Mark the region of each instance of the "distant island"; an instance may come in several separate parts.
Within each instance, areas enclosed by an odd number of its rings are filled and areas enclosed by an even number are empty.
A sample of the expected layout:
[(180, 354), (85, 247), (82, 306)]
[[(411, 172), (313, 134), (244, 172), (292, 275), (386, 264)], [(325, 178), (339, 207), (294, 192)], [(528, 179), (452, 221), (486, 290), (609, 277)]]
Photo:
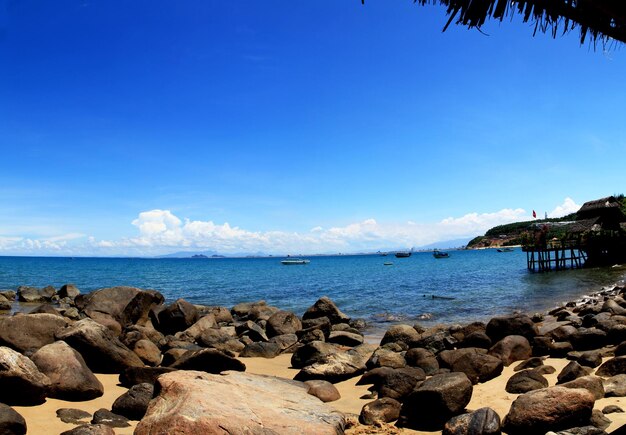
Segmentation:
[(225, 258), (225, 256), (217, 254), (214, 254), (209, 257), (209, 256), (202, 254), (195, 254), (190, 257), (190, 258), (199, 259), (218, 258)]

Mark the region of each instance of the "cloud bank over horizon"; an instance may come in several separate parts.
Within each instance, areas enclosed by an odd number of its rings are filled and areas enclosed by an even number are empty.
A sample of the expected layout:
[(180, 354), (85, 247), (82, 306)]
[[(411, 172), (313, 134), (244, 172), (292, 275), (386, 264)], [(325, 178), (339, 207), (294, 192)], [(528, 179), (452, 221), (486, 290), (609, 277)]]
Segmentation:
[[(71, 233), (39, 238), (11, 237), (0, 236), (0, 254), (9, 255), (90, 255), (101, 256), (112, 255), (147, 256), (167, 254), (176, 251), (210, 250), (225, 254), (252, 253), (280, 254), (297, 253), (307, 254), (344, 252), (363, 252), (387, 249), (417, 247), (448, 240), (475, 237), (495, 226), (518, 221), (531, 220), (532, 211), (505, 208), (496, 212), (484, 213), (472, 212), (459, 217), (449, 217), (433, 223), (403, 222), (380, 222), (373, 218), (345, 225), (326, 228), (317, 226), (307, 231), (298, 232), (272, 231), (256, 231), (232, 226), (227, 222), (220, 224), (211, 221), (182, 219), (169, 210), (155, 209), (141, 212), (131, 223), (138, 232), (137, 236), (115, 240), (102, 240), (80, 233)], [(568, 197), (550, 213), (549, 217), (560, 217), (579, 210), (580, 206)]]

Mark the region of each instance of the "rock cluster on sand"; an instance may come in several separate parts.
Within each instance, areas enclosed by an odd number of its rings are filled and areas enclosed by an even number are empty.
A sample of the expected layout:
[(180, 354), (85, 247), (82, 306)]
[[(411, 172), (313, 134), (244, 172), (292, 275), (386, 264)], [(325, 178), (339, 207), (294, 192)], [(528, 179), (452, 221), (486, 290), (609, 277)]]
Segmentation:
[[(360, 385), (370, 385), (371, 401), (363, 406), (359, 421), (376, 427), (390, 423), (418, 430), (439, 430), (446, 434), (518, 434), (569, 431), (575, 433), (604, 433), (610, 413), (619, 409), (593, 410), (596, 399), (626, 396), (626, 289), (618, 287), (600, 293), (579, 304), (568, 304), (543, 315), (514, 314), (465, 325), (437, 326), (427, 329), (417, 325), (395, 325), (389, 328), (378, 346), (366, 344), (360, 329), (364, 322), (352, 320), (327, 297), (320, 298), (301, 317), (259, 301), (239, 304), (232, 308), (194, 305), (182, 299), (167, 303), (159, 292), (128, 287), (108, 287), (82, 295), (74, 285), (66, 285), (57, 293), (54, 288), (20, 287), (17, 292), (0, 292), (0, 309), (17, 298), (44, 303), (32, 313), (0, 317), (0, 428), (10, 427), (10, 433), (25, 433), (25, 423), (10, 405), (37, 405), (50, 396), (79, 402), (103, 395), (103, 387), (93, 373), (116, 373), (128, 391), (117, 399), (111, 408), (96, 411), (88, 424), (83, 417), (74, 421), (84, 424), (67, 433), (112, 433), (110, 427), (128, 425), (127, 419), (140, 420), (136, 434), (184, 431), (191, 433), (212, 433), (245, 429), (252, 433), (343, 433), (347, 418), (329, 405), (340, 397), (333, 384), (354, 378)], [(476, 385), (501, 376), (504, 368), (515, 364), (515, 373), (507, 379), (505, 392), (518, 395), (505, 415), (499, 415), (491, 408), (467, 409)], [(285, 353), (291, 354), (291, 366), (299, 370), (293, 380), (246, 374), (246, 357), (272, 358)], [(557, 385), (549, 385), (546, 375), (556, 370), (544, 364), (545, 357), (566, 358), (570, 361), (557, 375)]]
[[(363, 344), (363, 336), (329, 298), (320, 298), (302, 317), (269, 305), (262, 301), (238, 304), (234, 308), (197, 306), (181, 299), (166, 304), (160, 292), (129, 287), (109, 287), (85, 295), (69, 283), (58, 292), (50, 286), (43, 289), (21, 286), (16, 293), (2, 292), (2, 301), (10, 305), (15, 298), (29, 302), (43, 302), (31, 313), (0, 317), (0, 402), (10, 405), (37, 405), (47, 397), (73, 401), (89, 400), (103, 395), (103, 387), (93, 373), (116, 373), (128, 391), (114, 402), (112, 410), (102, 409), (95, 413), (90, 423), (76, 428), (72, 433), (108, 433), (106, 427), (127, 426), (126, 419), (146, 420), (140, 427), (160, 427), (180, 420), (183, 411), (168, 414), (162, 408), (172, 400), (171, 395), (188, 398), (197, 397), (202, 388), (209, 388), (213, 397), (233, 397), (232, 405), (223, 408), (219, 417), (211, 401), (188, 402), (190, 407), (203, 407), (201, 413), (214, 415), (210, 421), (184, 422), (188, 427), (203, 428), (227, 426), (234, 428), (250, 420), (253, 427), (281, 432), (290, 428), (308, 427), (309, 433), (335, 433), (344, 430), (344, 417), (322, 403), (335, 401), (341, 396), (331, 382), (357, 376), (364, 372), (374, 347)], [(298, 378), (304, 381), (274, 381), (260, 376), (235, 374), (246, 370), (245, 357), (273, 358), (281, 353), (295, 353), (302, 356)], [(18, 414), (11, 408), (2, 409), (9, 425), (14, 425)], [(263, 399), (256, 398), (244, 406), (245, 399), (253, 391)], [(283, 407), (291, 409), (287, 416), (280, 417)], [(148, 405), (159, 402), (161, 407)]]

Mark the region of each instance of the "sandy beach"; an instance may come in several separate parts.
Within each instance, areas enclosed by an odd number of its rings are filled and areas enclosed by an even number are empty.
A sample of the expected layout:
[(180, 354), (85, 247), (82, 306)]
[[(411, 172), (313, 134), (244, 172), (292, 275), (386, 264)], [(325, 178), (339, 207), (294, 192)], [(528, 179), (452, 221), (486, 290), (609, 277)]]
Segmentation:
[[(56, 410), (62, 408), (75, 408), (92, 413), (101, 408), (110, 409), (113, 401), (128, 389), (118, 385), (118, 376), (98, 374), (98, 379), (104, 384), (105, 392), (102, 397), (87, 402), (70, 402), (48, 398), (44, 404), (30, 407), (18, 406), (13, 407), (27, 420), (28, 434), (39, 435), (53, 434), (72, 429), (76, 425), (69, 423), (63, 423), (56, 415)], [(487, 406), (492, 407), (503, 419), (517, 395), (506, 393), (505, 388), (506, 382), (514, 373), (513, 369), (518, 363), (514, 363), (510, 366), (505, 368), (502, 374), (494, 379), (474, 386), (472, 398), (466, 409), (473, 410)], [(368, 386), (357, 386), (356, 383), (360, 376), (346, 381), (335, 384), (342, 398), (329, 404), (339, 411), (348, 414), (359, 414), (363, 405), (372, 400), (360, 397), (369, 393)], [(251, 373), (292, 379), (299, 370), (290, 367), (291, 354), (283, 354), (273, 359), (255, 358), (242, 358), (247, 367), (247, 372)], [(391, 424), (383, 427), (359, 426), (348, 429), (347, 434), (370, 433), (440, 434), (440, 431), (424, 432), (397, 428)], [(547, 358), (545, 364), (555, 367), (556, 373), (545, 375), (551, 387), (556, 384), (558, 374), (568, 361), (564, 359)], [(613, 397), (597, 400), (594, 409), (602, 410), (606, 405), (617, 405), (626, 410), (626, 398)], [(606, 432), (613, 431), (626, 423), (626, 413), (614, 413), (607, 416), (613, 421)], [(137, 422), (131, 422), (131, 426), (126, 428), (115, 428), (115, 433), (121, 435), (132, 434)]]

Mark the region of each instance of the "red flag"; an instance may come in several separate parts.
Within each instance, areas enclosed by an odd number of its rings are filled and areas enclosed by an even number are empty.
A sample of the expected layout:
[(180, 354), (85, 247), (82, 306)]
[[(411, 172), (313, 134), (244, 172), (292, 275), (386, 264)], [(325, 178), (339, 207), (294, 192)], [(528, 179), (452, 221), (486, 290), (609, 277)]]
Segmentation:
[(533, 218), (536, 218), (536, 213), (534, 209), (532, 214), (533, 216)]

